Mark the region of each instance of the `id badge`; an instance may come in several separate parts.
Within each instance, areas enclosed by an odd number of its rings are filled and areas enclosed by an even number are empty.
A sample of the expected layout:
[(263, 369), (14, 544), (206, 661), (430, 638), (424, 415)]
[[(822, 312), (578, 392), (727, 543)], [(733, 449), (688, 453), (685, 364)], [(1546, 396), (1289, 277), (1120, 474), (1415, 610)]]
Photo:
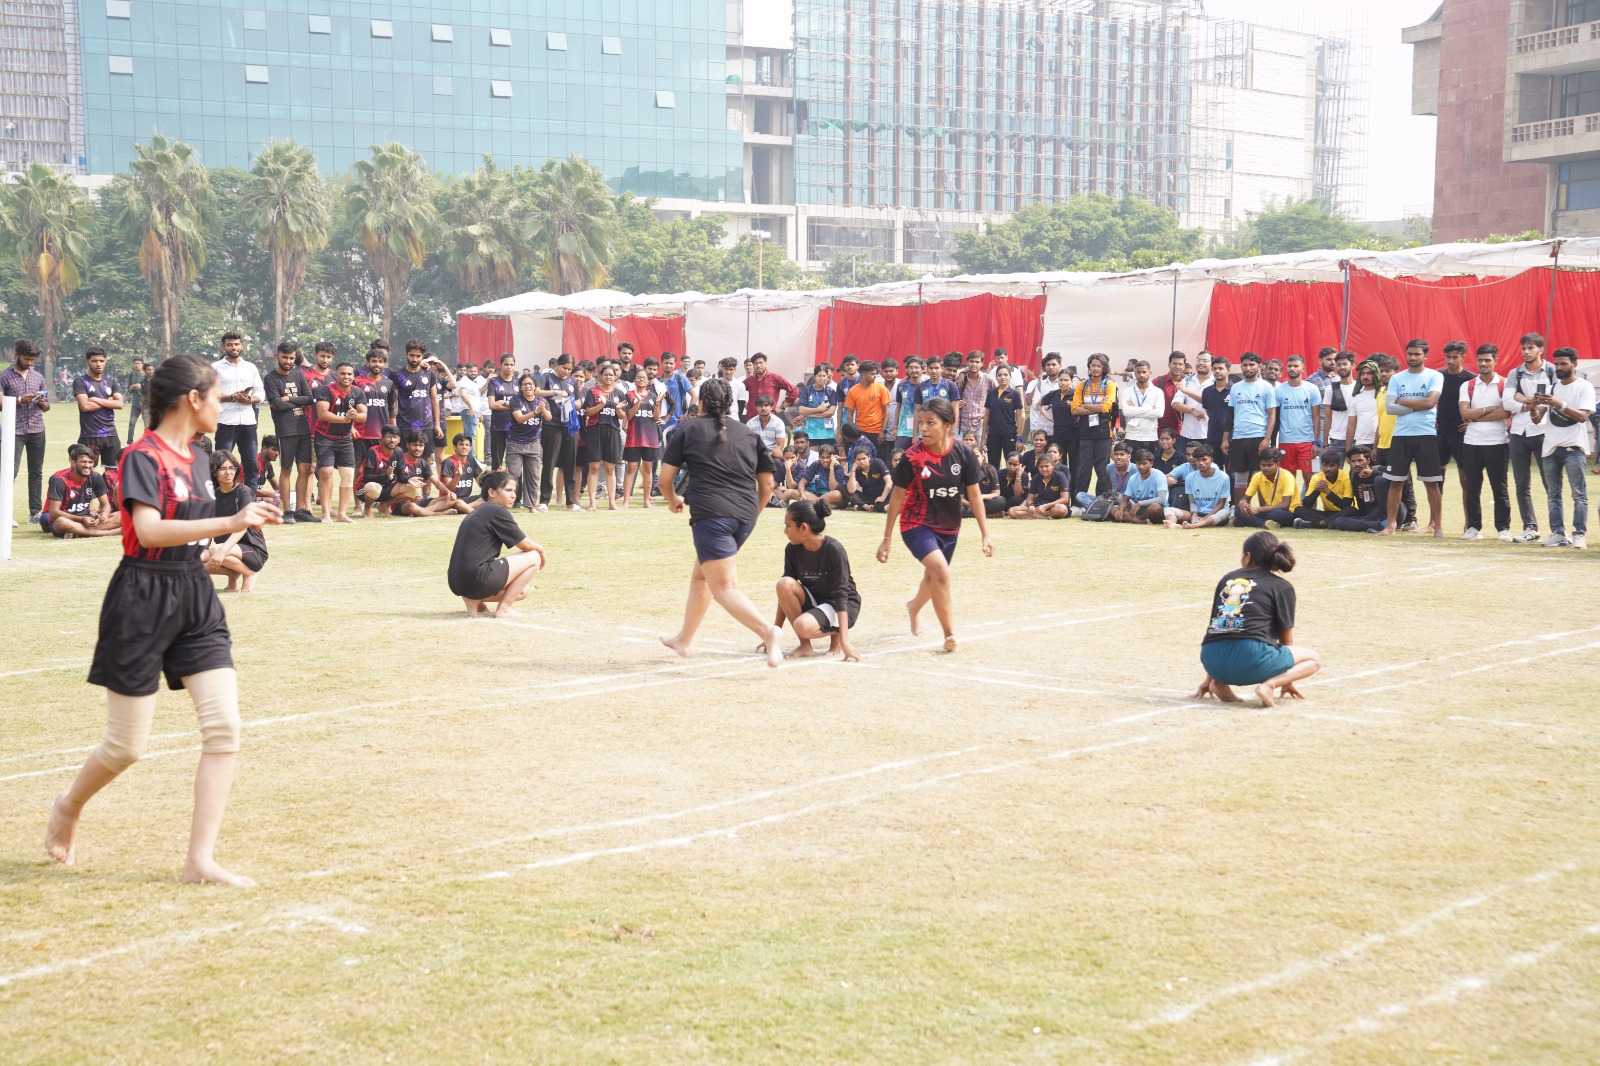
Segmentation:
[(1091, 414), (1088, 418), (1088, 425), (1091, 427), (1097, 427), (1100, 423), (1100, 416), (1097, 414)]

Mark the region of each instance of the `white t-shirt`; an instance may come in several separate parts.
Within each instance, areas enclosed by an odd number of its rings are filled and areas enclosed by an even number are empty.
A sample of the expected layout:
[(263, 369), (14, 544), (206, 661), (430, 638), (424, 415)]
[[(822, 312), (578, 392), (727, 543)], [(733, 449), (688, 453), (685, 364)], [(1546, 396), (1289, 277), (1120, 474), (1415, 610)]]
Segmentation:
[(1545, 432), (1546, 423), (1542, 421), (1537, 423), (1533, 422), (1531, 414), (1522, 410), (1522, 406), (1515, 398), (1517, 392), (1529, 397), (1542, 390), (1548, 392), (1554, 387), (1556, 381), (1553, 363), (1544, 363), (1538, 371), (1529, 372), (1525, 364), (1514, 369), (1506, 376), (1504, 403), (1508, 411), (1513, 413), (1511, 435), (1535, 436)]
[(1586, 451), (1589, 441), (1589, 425), (1586, 417), (1595, 410), (1596, 400), (1594, 386), (1584, 377), (1574, 374), (1573, 380), (1567, 384), (1558, 383), (1548, 392), (1572, 409), (1582, 412), (1583, 418), (1568, 426), (1558, 426), (1551, 420), (1548, 410), (1542, 420), (1545, 427), (1543, 453), (1548, 456), (1558, 447), (1578, 447)]
[[(1459, 401), (1468, 405), (1469, 409), (1503, 408), (1504, 379), (1495, 374), (1492, 382), (1485, 382), (1478, 376), (1462, 384)], [(1489, 446), (1505, 444), (1509, 440), (1506, 419), (1466, 422), (1463, 440), (1465, 444), (1477, 446)]]
[(459, 393), (466, 403), (468, 410), (477, 418), (487, 417), (490, 413), (485, 392), (489, 380), (481, 376), (475, 379), (462, 375), (457, 378)]
[[(1196, 409), (1198, 413), (1182, 413), (1179, 435), (1187, 440), (1207, 440), (1209, 426), (1209, 418), (1199, 400), (1185, 393), (1174, 393), (1173, 402), (1180, 402)], [(1202, 380), (1197, 375), (1191, 374), (1184, 379), (1183, 386), (1198, 393), (1213, 384), (1215, 379), (1209, 376)]]
[(1356, 426), (1353, 443), (1371, 446), (1376, 444), (1378, 426), (1377, 393), (1371, 389), (1364, 390), (1347, 398), (1347, 417), (1355, 419)]
[(1058, 383), (1049, 381), (1042, 376), (1027, 384), (1026, 398), (1031, 415), (1030, 432), (1044, 431), (1054, 437), (1053, 411), (1047, 406), (1041, 408), (1035, 405), (1041, 396), (1058, 391)]
[[(1342, 447), (1346, 434), (1351, 413), (1351, 393), (1356, 385), (1353, 381), (1347, 385), (1335, 376), (1322, 389), (1322, 406), (1328, 409), (1329, 417), (1329, 427), (1326, 440), (1329, 445)], [(1332, 398), (1335, 387), (1343, 391), (1346, 410), (1342, 411), (1333, 409)]]

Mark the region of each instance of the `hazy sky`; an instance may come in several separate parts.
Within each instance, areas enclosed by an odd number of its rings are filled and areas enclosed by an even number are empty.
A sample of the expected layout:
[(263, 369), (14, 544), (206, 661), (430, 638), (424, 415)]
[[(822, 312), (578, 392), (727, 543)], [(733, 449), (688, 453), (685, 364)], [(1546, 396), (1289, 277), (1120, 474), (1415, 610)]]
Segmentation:
[(1305, 30), (1354, 28), (1364, 30), (1368, 48), (1369, 97), (1365, 220), (1399, 219), (1408, 208), (1431, 211), (1435, 130), (1435, 118), (1411, 116), (1411, 47), (1400, 42), (1400, 30), (1426, 19), (1438, 6), (1440, 0), (1340, 0), (1336, 3), (1311, 3), (1299, 0), (1206, 0), (1207, 14)]

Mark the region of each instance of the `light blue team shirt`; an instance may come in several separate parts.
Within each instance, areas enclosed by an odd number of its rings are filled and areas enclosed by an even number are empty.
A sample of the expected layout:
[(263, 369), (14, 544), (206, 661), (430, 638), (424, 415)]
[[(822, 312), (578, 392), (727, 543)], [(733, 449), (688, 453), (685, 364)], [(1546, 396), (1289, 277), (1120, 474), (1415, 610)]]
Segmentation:
[(1168, 490), (1166, 475), (1153, 467), (1147, 477), (1142, 478), (1135, 467), (1132, 471), (1123, 492), (1135, 503), (1157, 502), (1165, 506), (1167, 502)]
[[(1425, 369), (1419, 373), (1406, 371), (1393, 374), (1388, 385), (1387, 399), (1422, 399), (1431, 393), (1442, 392), (1444, 380), (1441, 372), (1430, 369)], [(1437, 406), (1428, 410), (1396, 412), (1396, 421), (1393, 436), (1435, 436), (1437, 423)]]
[[(819, 407), (830, 403), (837, 408), (838, 404), (838, 396), (832, 385), (818, 390), (811, 383), (800, 391), (799, 405), (806, 407)], [(831, 443), (835, 436), (833, 419), (809, 416), (804, 419), (804, 431), (810, 441)]]
[(1266, 437), (1268, 411), (1277, 408), (1277, 397), (1274, 387), (1258, 377), (1254, 382), (1242, 380), (1234, 384), (1229, 391), (1227, 403), (1234, 409), (1234, 424), (1231, 439), (1257, 439)]
[(1195, 514), (1202, 516), (1210, 514), (1220, 502), (1224, 502), (1231, 498), (1232, 483), (1230, 476), (1214, 465), (1212, 476), (1206, 477), (1197, 470), (1192, 471), (1185, 477), (1185, 489), (1191, 500), (1192, 509)]
[(1299, 388), (1292, 387), (1286, 382), (1280, 382), (1275, 388), (1275, 400), (1279, 412), (1278, 421), (1280, 443), (1291, 444), (1308, 443), (1313, 440), (1313, 410), (1320, 404), (1321, 392), (1303, 380)]
[(895, 394), (897, 405), (897, 437), (914, 437), (914, 418), (917, 390), (920, 384), (908, 381), (902, 381), (896, 384)]

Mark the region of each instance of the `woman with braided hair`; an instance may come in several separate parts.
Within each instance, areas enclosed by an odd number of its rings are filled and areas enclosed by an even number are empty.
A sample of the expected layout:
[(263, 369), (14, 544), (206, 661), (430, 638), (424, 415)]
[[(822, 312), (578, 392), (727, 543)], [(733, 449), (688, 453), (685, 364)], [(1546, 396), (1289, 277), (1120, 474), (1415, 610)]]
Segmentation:
[[(698, 402), (701, 416), (685, 419), (667, 440), (662, 460), (660, 487), (670, 512), (681, 513), (687, 502), (696, 557), (681, 629), (675, 636), (661, 638), (664, 645), (685, 658), (712, 599), (761, 639), (769, 666), (775, 668), (782, 663), (781, 630), (769, 622), (737, 587), (736, 554), (753, 531), (757, 519), (773, 494), (774, 468), (771, 456), (759, 435), (731, 416), (734, 392), (726, 381), (712, 378), (701, 385)], [(690, 475), (683, 498), (679, 496), (674, 479), (681, 468)]]

